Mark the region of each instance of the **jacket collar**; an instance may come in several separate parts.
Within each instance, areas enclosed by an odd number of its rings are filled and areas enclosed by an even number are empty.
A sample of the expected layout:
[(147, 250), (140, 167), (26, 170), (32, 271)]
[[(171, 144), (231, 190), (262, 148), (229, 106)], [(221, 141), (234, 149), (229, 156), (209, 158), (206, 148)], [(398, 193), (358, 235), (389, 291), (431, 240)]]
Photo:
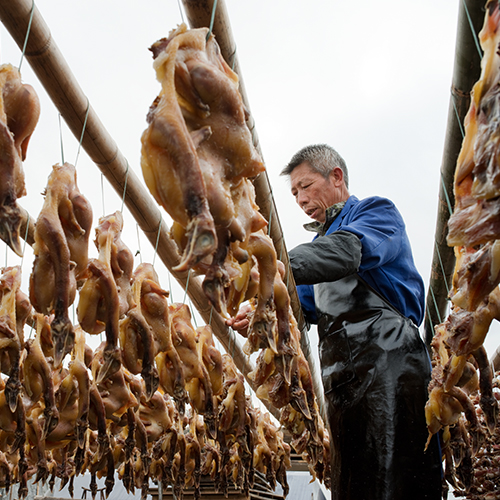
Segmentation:
[[(326, 209), (326, 219), (324, 223), (316, 221), (304, 224), (304, 228), (305, 230), (317, 233), (323, 237), (331, 229), (332, 225), (336, 225), (333, 230), (340, 226), (343, 216), (349, 209), (358, 200), (355, 196), (351, 195), (348, 200), (334, 204)], [(342, 217), (338, 216), (342, 214)]]

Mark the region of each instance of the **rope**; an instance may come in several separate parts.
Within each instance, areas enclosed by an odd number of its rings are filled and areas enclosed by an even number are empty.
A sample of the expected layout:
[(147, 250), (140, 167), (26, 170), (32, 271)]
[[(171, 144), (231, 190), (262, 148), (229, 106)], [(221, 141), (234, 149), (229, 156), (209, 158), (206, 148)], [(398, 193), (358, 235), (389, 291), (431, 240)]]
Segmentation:
[(25, 53), (26, 48), (31, 28), (34, 11), (35, 4), (34, 0), (33, 0), (30, 15), (27, 31), (25, 39), (23, 46), (21, 58), (18, 69), (19, 73), (20, 72)]
[(80, 152), (85, 131), (90, 107), (90, 103), (87, 97), (87, 107), (84, 122), (82, 131), (79, 143), (77, 154), (75, 161), (75, 168), (76, 166)]

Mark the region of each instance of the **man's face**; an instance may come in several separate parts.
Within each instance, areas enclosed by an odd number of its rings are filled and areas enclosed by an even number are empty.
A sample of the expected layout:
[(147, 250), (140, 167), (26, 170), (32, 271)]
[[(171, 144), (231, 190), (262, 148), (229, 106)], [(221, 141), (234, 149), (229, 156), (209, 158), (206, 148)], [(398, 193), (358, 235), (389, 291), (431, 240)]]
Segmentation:
[(319, 222), (325, 222), (326, 214), (326, 209), (334, 204), (347, 199), (347, 191), (344, 184), (342, 172), (340, 168), (335, 168), (327, 179), (320, 174), (312, 170), (307, 163), (302, 163), (293, 170), (290, 175), (291, 185), (291, 192), (301, 209), (311, 218)]

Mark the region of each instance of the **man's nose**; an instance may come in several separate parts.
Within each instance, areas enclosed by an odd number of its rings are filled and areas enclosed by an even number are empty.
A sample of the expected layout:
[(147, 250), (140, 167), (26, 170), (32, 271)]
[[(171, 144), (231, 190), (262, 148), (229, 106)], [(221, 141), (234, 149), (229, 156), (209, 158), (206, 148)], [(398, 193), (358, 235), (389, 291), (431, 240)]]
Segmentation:
[(297, 196), (297, 202), (300, 208), (303, 208), (305, 204), (306, 206), (308, 199), (304, 192), (299, 192)]

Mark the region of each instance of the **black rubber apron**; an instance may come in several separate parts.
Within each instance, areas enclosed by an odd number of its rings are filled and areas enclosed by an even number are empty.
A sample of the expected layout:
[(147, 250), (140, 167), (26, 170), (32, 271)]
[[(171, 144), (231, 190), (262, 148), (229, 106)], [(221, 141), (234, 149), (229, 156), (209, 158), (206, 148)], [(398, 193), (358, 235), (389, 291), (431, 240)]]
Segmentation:
[(416, 326), (396, 310), (355, 274), (334, 282), (314, 285), (315, 299), (319, 321), (318, 326), (321, 367), (330, 427), (332, 452), (332, 500), (416, 500), (441, 498), (441, 459), (437, 435), (433, 438), (426, 452), (424, 448), (428, 436), (424, 412), (431, 369), (428, 353)]

